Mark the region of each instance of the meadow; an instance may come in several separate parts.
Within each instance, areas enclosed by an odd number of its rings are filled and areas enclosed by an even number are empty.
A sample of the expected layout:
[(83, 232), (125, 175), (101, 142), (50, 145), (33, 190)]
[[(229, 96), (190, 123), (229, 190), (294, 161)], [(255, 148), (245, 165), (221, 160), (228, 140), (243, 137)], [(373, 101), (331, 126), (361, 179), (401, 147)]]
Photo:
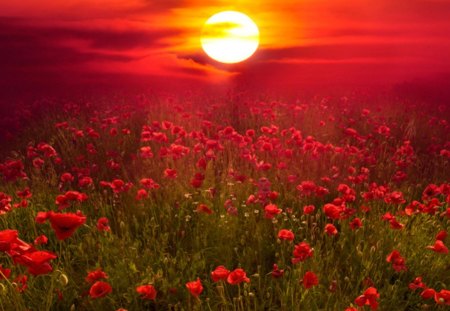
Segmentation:
[(259, 98), (238, 93), (227, 96), (149, 96), (99, 98), (95, 101), (39, 101), (29, 108), (22, 108), (2, 122), (3, 141), (0, 153), (0, 309), (5, 310), (367, 310), (447, 310), (450, 305), (450, 237), (446, 237), (450, 227), (450, 141), (449, 106), (439, 103), (430, 105), (393, 97), (371, 97), (359, 94), (343, 97), (313, 97), (303, 100)]

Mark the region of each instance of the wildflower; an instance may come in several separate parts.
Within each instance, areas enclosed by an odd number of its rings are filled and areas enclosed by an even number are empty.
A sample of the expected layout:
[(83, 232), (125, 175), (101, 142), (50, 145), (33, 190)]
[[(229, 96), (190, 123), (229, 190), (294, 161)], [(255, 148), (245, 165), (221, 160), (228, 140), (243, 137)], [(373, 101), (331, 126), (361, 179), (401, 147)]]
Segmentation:
[(282, 210), (278, 208), (275, 204), (269, 204), (264, 207), (265, 212), (265, 218), (270, 219), (274, 218), (274, 217), (282, 212)]
[(156, 298), (157, 292), (153, 285), (143, 285), (136, 287), (136, 292), (140, 294), (141, 299), (148, 300), (155, 300)]
[(407, 270), (407, 268), (405, 264), (405, 259), (400, 255), (399, 251), (395, 250), (394, 250), (387, 256), (386, 260), (387, 262), (392, 263), (394, 270), (398, 272)]
[(211, 272), (211, 277), (214, 282), (218, 282), (220, 280), (226, 280), (228, 276), (230, 273), (231, 272), (222, 265), (217, 267), (216, 268), (215, 270)]
[(229, 273), (229, 274), (227, 278), (227, 282), (230, 284), (234, 285), (239, 284), (243, 282), (245, 282), (249, 283), (250, 281), (250, 279), (246, 276), (246, 272), (242, 269), (240, 268), (238, 268)]
[(425, 248), (433, 250), (434, 252), (439, 253), (447, 254), (449, 252), (448, 248), (444, 245), (443, 241), (440, 240), (436, 240), (434, 245), (432, 246), (428, 246)]
[(196, 278), (198, 279), (195, 281), (188, 282), (187, 281), (186, 286), (189, 291), (194, 297), (198, 297), (202, 292), (203, 291), (203, 287), (201, 283), (200, 278)]
[(295, 263), (301, 262), (313, 256), (314, 252), (313, 250), (308, 243), (304, 242), (302, 242), (294, 246), (293, 255), (292, 263), (297, 264)]
[(278, 237), (280, 240), (284, 240), (293, 241), (294, 239), (294, 234), (291, 230), (285, 229), (281, 229), (278, 233)]
[(89, 294), (91, 298), (95, 299), (103, 297), (107, 295), (112, 292), (112, 288), (111, 285), (106, 282), (100, 281), (96, 281), (91, 287), (89, 291)]
[(336, 228), (333, 224), (326, 224), (325, 229), (325, 234), (326, 232), (329, 236), (333, 236), (338, 234), (338, 230)]
[(317, 275), (310, 271), (307, 271), (304, 276), (302, 282), (305, 289), (308, 289), (319, 284), (318, 278)]

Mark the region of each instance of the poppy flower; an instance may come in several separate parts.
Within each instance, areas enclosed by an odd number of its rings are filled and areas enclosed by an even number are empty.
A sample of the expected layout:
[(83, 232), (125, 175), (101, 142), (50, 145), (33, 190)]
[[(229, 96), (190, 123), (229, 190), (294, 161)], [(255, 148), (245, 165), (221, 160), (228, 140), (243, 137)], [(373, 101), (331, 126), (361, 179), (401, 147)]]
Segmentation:
[(331, 203), (329, 203), (324, 205), (323, 210), (325, 214), (328, 218), (336, 220), (339, 219), (341, 214), (342, 208)]
[(107, 295), (112, 292), (112, 288), (110, 284), (106, 282), (100, 281), (96, 281), (91, 287), (89, 291), (89, 294), (91, 298), (96, 299), (101, 298)]
[(274, 217), (282, 212), (282, 210), (278, 208), (275, 204), (269, 204), (264, 207), (265, 214), (265, 218), (270, 219), (274, 218)]
[(11, 269), (5, 268), (4, 269), (0, 263), (0, 280), (7, 278), (5, 279), (8, 279), (9, 278), (11, 273)]
[(216, 268), (215, 270), (211, 272), (211, 277), (214, 282), (218, 282), (220, 280), (226, 280), (230, 272), (227, 268), (222, 265), (217, 267)]
[(164, 170), (164, 177), (166, 178), (173, 179), (177, 177), (177, 171), (173, 169), (168, 168)]
[(437, 304), (441, 305), (445, 305), (450, 306), (450, 290), (443, 289), (439, 292), (436, 292), (434, 297)]
[(281, 229), (278, 233), (278, 238), (281, 240), (293, 241), (295, 236), (294, 237), (294, 233), (290, 230), (286, 229)]
[(98, 269), (89, 272), (85, 280), (89, 283), (93, 283), (98, 280), (103, 279), (107, 279), (108, 277), (108, 275), (100, 268), (96, 268)]
[(99, 231), (105, 231), (107, 232), (111, 230), (109, 225), (109, 221), (108, 218), (104, 217), (102, 217), (98, 219), (97, 224), (96, 226)]
[(313, 213), (315, 209), (315, 206), (313, 205), (308, 205), (303, 207), (303, 212), (305, 215), (309, 215)]
[(43, 235), (38, 236), (34, 241), (34, 244), (37, 245), (46, 244), (48, 243), (48, 239), (47, 236)]
[(414, 291), (415, 290), (420, 288), (425, 289), (426, 287), (425, 283), (422, 282), (422, 277), (416, 277), (413, 282), (408, 285), (408, 288)]
[(47, 251), (33, 251), (35, 252), (28, 253), (21, 256), (20, 263), (28, 267), (28, 272), (33, 275), (39, 275), (46, 274), (52, 271), (52, 267), (48, 262), (58, 257), (54, 254)]
[(338, 230), (336, 228), (333, 224), (326, 224), (325, 229), (325, 233), (326, 233), (330, 236), (334, 236), (338, 234)]
[(387, 256), (386, 260), (387, 262), (392, 263), (394, 270), (398, 272), (407, 270), (407, 268), (405, 264), (405, 260), (400, 254), (398, 250), (394, 250)]
[(437, 253), (441, 253), (445, 254), (449, 253), (449, 252), (448, 248), (444, 245), (443, 241), (439, 240), (436, 240), (434, 245), (432, 246), (428, 246), (425, 248), (430, 249)]
[(436, 235), (435, 239), (437, 240), (444, 241), (446, 238), (448, 234), (447, 231), (443, 230), (442, 230)]
[(250, 281), (250, 279), (246, 276), (246, 272), (242, 269), (240, 268), (238, 268), (229, 273), (229, 274), (227, 278), (227, 282), (230, 284), (235, 285), (245, 282), (249, 283)]
[(304, 276), (302, 282), (302, 283), (306, 290), (307, 289), (308, 289), (319, 284), (318, 278), (317, 275), (310, 271), (307, 271)]
[(377, 299), (379, 298), (379, 293), (378, 293), (376, 288), (372, 287), (370, 287), (362, 294), (364, 295), (359, 296), (355, 299), (355, 303), (359, 306), (369, 305), (370, 306), (372, 310), (376, 310), (378, 307), (378, 303)]
[(195, 297), (197, 297), (202, 293), (203, 289), (202, 282), (201, 284), (200, 278), (196, 278), (198, 279), (195, 281), (187, 282), (186, 285), (187, 288), (191, 294), (192, 295)]
[(351, 221), (349, 225), (352, 230), (355, 230), (362, 227), (362, 224), (361, 219), (356, 217), (357, 218), (355, 218)]
[(307, 242), (302, 242), (294, 246), (293, 255), (292, 263), (296, 264), (296, 263), (304, 261), (308, 258), (312, 257), (314, 253), (314, 251)]
[(139, 189), (137, 192), (135, 199), (138, 201), (148, 198), (148, 193), (146, 189)]
[(431, 288), (427, 288), (423, 290), (421, 294), (420, 294), (423, 299), (430, 299), (434, 297), (436, 293), (437, 292), (433, 289)]
[(9, 250), (11, 246), (11, 243), (15, 242), (18, 238), (18, 231), (16, 230), (7, 229), (5, 230), (0, 231), (0, 251), (2, 251), (4, 252)]
[(141, 299), (148, 300), (155, 300), (156, 298), (157, 292), (153, 285), (143, 285), (136, 287), (136, 292), (140, 294)]
[(48, 218), (54, 231), (55, 231), (57, 239), (64, 240), (72, 236), (76, 229), (85, 223), (86, 218), (83, 214), (79, 213), (62, 213), (48, 212)]
[(284, 271), (283, 269), (279, 269), (278, 265), (276, 264), (274, 264), (273, 267), (271, 274), (273, 278), (280, 278), (284, 275)]

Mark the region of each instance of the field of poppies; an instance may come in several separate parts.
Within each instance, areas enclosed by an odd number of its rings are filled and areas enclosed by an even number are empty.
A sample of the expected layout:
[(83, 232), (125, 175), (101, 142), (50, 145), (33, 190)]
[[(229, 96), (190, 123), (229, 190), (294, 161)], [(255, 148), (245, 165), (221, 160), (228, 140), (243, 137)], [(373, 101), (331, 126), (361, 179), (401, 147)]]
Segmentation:
[(0, 310), (397, 310), (448, 310), (450, 303), (450, 237), (446, 237), (450, 229), (450, 108), (444, 104), (424, 104), (387, 96), (372, 98), (362, 94), (345, 97), (313, 97), (303, 100), (260, 99), (240, 93), (226, 96), (149, 96), (99, 98), (95, 100), (62, 101), (42, 100), (2, 118), (0, 129), (3, 139), (0, 154)]

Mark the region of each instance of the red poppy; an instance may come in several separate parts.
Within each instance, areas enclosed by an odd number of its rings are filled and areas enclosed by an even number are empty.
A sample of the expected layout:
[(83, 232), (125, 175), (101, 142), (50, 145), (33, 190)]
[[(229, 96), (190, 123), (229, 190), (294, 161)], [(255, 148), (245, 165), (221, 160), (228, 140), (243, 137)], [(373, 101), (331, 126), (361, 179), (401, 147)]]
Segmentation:
[(95, 299), (103, 297), (107, 295), (112, 292), (112, 288), (111, 285), (106, 282), (100, 281), (96, 281), (91, 287), (89, 291), (89, 294), (91, 298)]
[(433, 250), (434, 252), (446, 254), (450, 252), (449, 251), (448, 248), (444, 245), (443, 241), (440, 240), (436, 240), (434, 245), (432, 246), (428, 246), (425, 248)]
[(199, 204), (197, 207), (196, 211), (199, 213), (204, 213), (209, 215), (213, 213), (213, 211), (205, 204)]
[(274, 217), (282, 212), (282, 210), (278, 208), (275, 204), (269, 204), (264, 207), (265, 212), (265, 218), (270, 219), (274, 218)]
[(77, 213), (57, 213), (50, 211), (48, 214), (49, 221), (56, 234), (57, 239), (64, 240), (72, 236), (76, 229), (80, 226), (86, 222), (86, 218), (81, 212)]
[(227, 278), (227, 282), (230, 284), (235, 285), (245, 282), (249, 283), (250, 281), (250, 279), (246, 276), (246, 272), (242, 269), (240, 268), (238, 268), (229, 273), (229, 274)]
[(351, 229), (354, 230), (358, 229), (358, 228), (362, 227), (362, 223), (361, 219), (356, 217), (356, 218), (353, 219), (350, 223), (350, 225), (349, 223)]
[(4, 269), (0, 263), (0, 280), (7, 278), (5, 279), (8, 279), (9, 278), (11, 273), (11, 269), (5, 268)]
[(448, 234), (447, 231), (443, 230), (442, 230), (436, 235), (435, 239), (437, 240), (444, 241), (446, 238)]
[(304, 206), (303, 209), (303, 213), (306, 215), (312, 214), (314, 212), (315, 208), (315, 206), (313, 205), (306, 205), (308, 206)]
[(292, 259), (292, 263), (297, 264), (295, 263), (301, 262), (313, 256), (314, 252), (314, 251), (307, 242), (302, 242), (294, 246), (293, 254), (294, 258)]
[(434, 297), (436, 293), (437, 292), (433, 289), (431, 288), (427, 288), (422, 291), (421, 296), (424, 299), (430, 299)]
[(325, 204), (323, 208), (325, 214), (328, 218), (335, 219), (339, 219), (341, 214), (342, 208), (342, 207), (335, 205), (331, 203), (327, 203), (329, 204)]
[(200, 278), (196, 278), (198, 279), (195, 281), (187, 282), (186, 285), (187, 288), (191, 294), (192, 295), (195, 297), (197, 297), (202, 293), (203, 289), (202, 282), (201, 284)]
[(222, 265), (217, 267), (216, 268), (215, 270), (211, 272), (211, 277), (214, 282), (218, 282), (220, 280), (226, 280), (230, 272), (227, 268)]
[(52, 267), (48, 262), (58, 257), (54, 254), (47, 251), (35, 251), (33, 252), (24, 254), (20, 256), (20, 263), (28, 267), (29, 273), (33, 275), (39, 275), (46, 274), (52, 271)]
[(439, 292), (436, 292), (434, 297), (437, 304), (441, 305), (445, 305), (450, 306), (450, 290), (443, 289)]
[(408, 288), (414, 291), (415, 290), (421, 288), (421, 289), (425, 289), (426, 287), (425, 283), (422, 282), (422, 277), (416, 277), (413, 282), (408, 285)]
[(332, 224), (326, 224), (325, 228), (325, 232), (330, 236), (333, 236), (338, 234), (338, 231), (336, 227)]
[(291, 230), (285, 229), (281, 229), (278, 233), (278, 237), (280, 240), (284, 240), (293, 241), (295, 237), (294, 234)]
[(173, 169), (168, 168), (164, 170), (164, 177), (168, 178), (173, 179), (177, 177), (177, 171)]
[(386, 260), (387, 262), (392, 263), (394, 270), (398, 272), (407, 270), (407, 268), (405, 264), (405, 260), (400, 254), (398, 250), (394, 250), (387, 256)]
[(89, 283), (93, 283), (101, 279), (107, 279), (108, 277), (108, 275), (100, 268), (96, 268), (98, 269), (89, 272), (85, 280)]
[(284, 275), (284, 271), (283, 269), (279, 269), (278, 265), (276, 264), (274, 264), (273, 267), (271, 274), (273, 278), (280, 278)]
[(140, 294), (141, 299), (148, 300), (155, 300), (156, 298), (157, 292), (153, 285), (143, 285), (136, 287), (136, 292)]
[(376, 288), (372, 287), (369, 287), (363, 294), (355, 299), (355, 303), (359, 306), (370, 305), (370, 306), (372, 310), (376, 310), (378, 307), (378, 303), (377, 299), (379, 298), (379, 293), (378, 293)]
[(98, 219), (97, 224), (96, 226), (99, 231), (105, 231), (107, 232), (111, 230), (109, 225), (109, 221), (108, 218), (104, 217), (102, 217)]
[(2, 251), (4, 252), (9, 250), (11, 246), (11, 243), (17, 241), (18, 237), (18, 231), (16, 230), (7, 229), (5, 230), (0, 231), (0, 251)]
[(139, 189), (137, 192), (135, 199), (138, 201), (148, 198), (148, 193), (146, 189)]
[(37, 245), (46, 244), (48, 243), (48, 239), (47, 236), (43, 235), (38, 236), (34, 241), (34, 244)]
[(306, 290), (307, 289), (308, 289), (319, 284), (317, 275), (310, 271), (307, 271), (304, 276), (302, 282), (302, 283)]

